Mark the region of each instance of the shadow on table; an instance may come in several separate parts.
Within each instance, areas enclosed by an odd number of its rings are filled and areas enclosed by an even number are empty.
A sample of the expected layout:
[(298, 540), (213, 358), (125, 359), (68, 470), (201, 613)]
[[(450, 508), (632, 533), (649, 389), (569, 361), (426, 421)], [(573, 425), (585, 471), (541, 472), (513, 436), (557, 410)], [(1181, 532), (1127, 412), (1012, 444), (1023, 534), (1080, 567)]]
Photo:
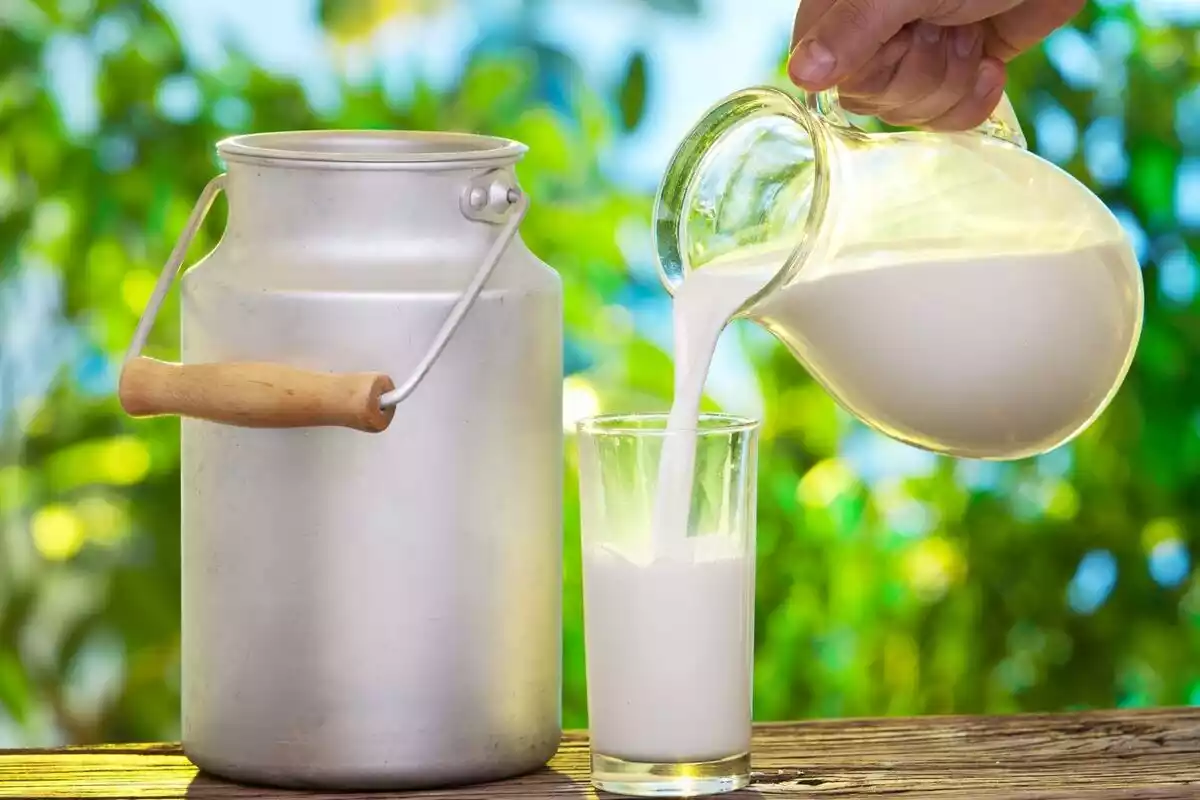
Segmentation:
[(268, 800), (272, 798), (295, 798), (299, 800), (416, 800), (442, 798), (458, 800), (500, 800), (548, 798), (595, 797), (595, 793), (589, 783), (576, 780), (565, 773), (550, 767), (546, 767), (530, 774), (502, 781), (465, 787), (430, 790), (352, 792), (348, 793), (281, 788), (237, 783), (203, 772), (198, 772), (187, 787), (184, 796), (188, 800)]
[[(185, 800), (267, 800), (271, 798), (294, 798), (306, 800), (415, 800), (441, 798), (460, 800), (498, 800), (550, 798), (592, 797), (617, 799), (622, 796), (594, 790), (588, 782), (574, 779), (569, 775), (550, 766), (528, 775), (498, 782), (459, 788), (400, 792), (362, 792), (342, 793), (295, 790), (235, 783), (203, 772), (198, 772), (186, 789)], [(767, 796), (762, 790), (775, 785), (811, 789), (821, 785), (825, 782), (796, 769), (756, 771), (753, 775), (753, 783), (750, 787), (724, 796), (732, 800), (758, 800)]]

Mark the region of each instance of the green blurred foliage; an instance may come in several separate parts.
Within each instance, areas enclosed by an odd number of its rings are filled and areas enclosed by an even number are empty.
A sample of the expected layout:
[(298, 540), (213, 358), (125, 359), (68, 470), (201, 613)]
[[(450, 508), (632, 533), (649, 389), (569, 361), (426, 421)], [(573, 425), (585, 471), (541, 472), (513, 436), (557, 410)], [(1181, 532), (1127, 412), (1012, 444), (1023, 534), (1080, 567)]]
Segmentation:
[[(633, 52), (618, 86), (596, 85), (564, 54), (516, 25), (508, 40), (474, 50), (458, 82), (446, 91), (418, 82), (402, 101), (391, 97), (378, 77), (344, 86), (339, 104), (315, 111), (298, 82), (263, 70), (235, 48), (217, 71), (201, 71), (186, 58), (177, 34), (153, 5), (137, 0), (6, 0), (0, 11), (0, 616), (0, 740), (40, 743), (163, 739), (177, 735), (179, 650), (178, 421), (128, 421), (111, 395), (116, 364), (193, 200), (218, 169), (213, 143), (232, 132), (324, 127), (454, 129), (511, 136), (532, 147), (519, 175), (535, 200), (523, 236), (565, 279), (567, 328), (581, 370), (568, 379), (568, 399), (596, 400), (607, 410), (662, 409), (670, 398), (670, 357), (636, 334), (617, 298), (631, 283), (624, 243), (630, 230), (647, 231), (651, 199), (610, 182), (597, 155), (616, 138), (642, 124), (654, 71), (652, 54)], [(761, 719), (846, 715), (1037, 710), (1184, 703), (1200, 697), (1200, 579), (1190, 574), (1200, 520), (1199, 325), (1193, 302), (1165, 299), (1159, 288), (1159, 262), (1175, 253), (1195, 254), (1197, 238), (1177, 221), (1174, 188), (1186, 148), (1179, 135), (1176, 98), (1198, 82), (1195, 31), (1148, 25), (1127, 3), (1090, 5), (1077, 26), (1086, 32), (1119, 21), (1134, 39), (1122, 76), (1108, 75), (1098, 89), (1071, 88), (1041, 51), (1014, 66), (1011, 93), (1024, 120), (1055, 102), (1085, 131), (1098, 117), (1117, 117), (1123, 124), (1129, 178), (1102, 185), (1079, 154), (1065, 164), (1115, 208), (1129, 211), (1146, 232), (1148, 313), (1142, 348), (1129, 380), (1108, 413), (1066, 452), (1030, 462), (986, 467), (940, 460), (918, 477), (868, 481), (842, 454), (846, 441), (863, 435), (784, 350), (738, 328), (754, 358), (766, 410), (761, 478), (756, 715)], [(564, 723), (585, 725), (575, 454), (567, 448)], [(88, 41), (99, 56), (96, 129), (73, 130), (47, 88), (46, 58), (64, 40)], [(317, 6), (333, 40), (353, 40), (391, 15), (422, 13), (452, 0), (346, 0)], [(171, 299), (161, 315), (150, 351), (168, 357), (176, 354), (177, 302)], [(1148, 558), (1165, 552), (1188, 560), (1188, 574), (1165, 586), (1151, 578)], [(196, 113), (167, 115), (158, 101), (167, 86), (196, 94)], [(659, 14), (700, 14), (699, 0), (643, 0)], [(220, 205), (192, 249), (193, 258), (213, 245), (224, 222)], [(4, 315), (39, 312), (44, 323), (32, 331), (6, 327)], [(42, 353), (67, 354), (62, 369), (41, 370)], [(17, 397), (17, 386), (45, 388)]]

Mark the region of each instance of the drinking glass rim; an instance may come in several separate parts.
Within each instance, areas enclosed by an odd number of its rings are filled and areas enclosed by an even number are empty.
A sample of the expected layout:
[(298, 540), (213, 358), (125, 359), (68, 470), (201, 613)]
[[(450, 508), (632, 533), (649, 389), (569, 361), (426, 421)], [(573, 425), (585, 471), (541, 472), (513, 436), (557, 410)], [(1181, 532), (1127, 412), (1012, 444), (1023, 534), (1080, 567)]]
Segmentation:
[[(694, 434), (701, 437), (729, 435), (755, 431), (761, 427), (761, 421), (736, 415), (716, 413), (703, 413), (698, 416), (700, 424), (693, 428), (668, 428), (669, 413), (630, 413), (601, 415), (580, 420), (576, 425), (579, 434), (596, 437), (615, 436), (663, 437), (681, 434)], [(645, 423), (655, 423), (648, 427)]]

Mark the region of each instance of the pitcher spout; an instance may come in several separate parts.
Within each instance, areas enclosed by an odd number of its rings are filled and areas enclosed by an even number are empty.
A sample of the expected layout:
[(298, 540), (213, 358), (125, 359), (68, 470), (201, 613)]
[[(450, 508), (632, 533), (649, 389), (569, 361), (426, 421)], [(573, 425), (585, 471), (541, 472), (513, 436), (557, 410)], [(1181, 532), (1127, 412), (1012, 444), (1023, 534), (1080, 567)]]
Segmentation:
[(804, 261), (824, 226), (830, 193), (832, 135), (826, 126), (795, 98), (773, 88), (756, 88), (739, 92), (711, 109), (677, 148), (655, 202), (654, 233), (660, 276), (668, 291), (674, 292), (690, 272), (722, 259), (755, 251), (761, 258), (778, 258), (780, 275)]

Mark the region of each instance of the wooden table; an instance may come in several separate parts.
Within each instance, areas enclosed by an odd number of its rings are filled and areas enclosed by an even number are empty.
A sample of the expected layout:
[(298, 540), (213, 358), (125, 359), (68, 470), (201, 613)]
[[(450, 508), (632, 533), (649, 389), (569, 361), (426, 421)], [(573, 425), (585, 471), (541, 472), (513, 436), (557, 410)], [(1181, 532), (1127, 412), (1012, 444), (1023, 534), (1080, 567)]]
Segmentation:
[[(1048, 800), (1092, 800), (1096, 798), (1200, 798), (1200, 709), (1160, 710), (1054, 715), (834, 721), (757, 727), (754, 747), (755, 781), (752, 788), (729, 798), (864, 798), (887, 797), (977, 800), (1012, 798)], [(465, 790), (388, 795), (384, 794), (324, 795), (242, 787), (199, 775), (175, 745), (100, 746), (49, 750), (0, 751), (0, 798), (187, 798), (191, 800), (260, 800), (267, 798), (385, 800), (389, 797), (505, 800), (595, 796), (587, 782), (588, 756), (586, 735), (570, 733), (550, 767), (528, 777)]]

